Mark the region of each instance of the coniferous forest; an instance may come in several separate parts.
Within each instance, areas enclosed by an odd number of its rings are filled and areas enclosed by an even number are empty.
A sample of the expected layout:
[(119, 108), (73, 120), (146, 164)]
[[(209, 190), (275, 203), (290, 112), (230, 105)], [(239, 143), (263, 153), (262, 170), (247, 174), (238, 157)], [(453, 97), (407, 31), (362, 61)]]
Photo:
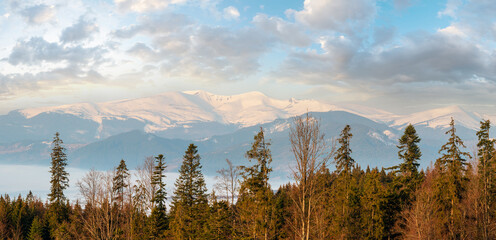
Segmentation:
[[(470, 154), (457, 134), (454, 120), (446, 133), (449, 139), (439, 150), (439, 157), (426, 169), (418, 168), (423, 151), (418, 147), (421, 140), (413, 125), (408, 125), (398, 142), (398, 161), (395, 167), (377, 169), (359, 165), (359, 159), (354, 159), (350, 145), (353, 140), (353, 130), (348, 124), (334, 141), (328, 141), (320, 129), (319, 120), (308, 114), (293, 119), (289, 136), (292, 154), (290, 182), (274, 190), (270, 184), (272, 158), (270, 149), (271, 143), (262, 129), (254, 136), (251, 147), (246, 151), (244, 164), (237, 166), (227, 159), (224, 169), (219, 169), (215, 189), (207, 189), (202, 170), (200, 150), (193, 144), (187, 146), (174, 186), (166, 186), (167, 154), (147, 158), (140, 167), (131, 173), (122, 159), (112, 172), (90, 170), (77, 183), (68, 183), (67, 158), (61, 137), (57, 132), (52, 141), (50, 192), (45, 202), (30, 193), (26, 196), (1, 195), (0, 200), (0, 235), (2, 239), (297, 239), (305, 240), (312, 239), (496, 239), (496, 159), (495, 142), (489, 135), (490, 121), (481, 121), (478, 136), (477, 150)], [(77, 185), (82, 199), (70, 202), (63, 193), (70, 184)], [(174, 189), (172, 196), (167, 195), (166, 187)]]

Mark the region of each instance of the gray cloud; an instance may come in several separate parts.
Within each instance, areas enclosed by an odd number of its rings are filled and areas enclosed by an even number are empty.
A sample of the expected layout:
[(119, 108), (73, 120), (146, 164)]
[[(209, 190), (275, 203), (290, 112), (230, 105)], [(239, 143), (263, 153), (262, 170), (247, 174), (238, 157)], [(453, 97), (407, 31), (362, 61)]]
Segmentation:
[[(295, 52), (288, 58), (280, 71), (286, 80), (293, 76), (302, 81), (312, 84), (331, 84), (335, 81), (344, 81), (369, 85), (388, 86), (392, 84), (403, 83), (428, 82), (443, 82), (450, 83), (471, 81), (476, 75), (489, 81), (496, 81), (496, 67), (496, 56), (481, 49), (476, 45), (457, 36), (452, 36), (441, 33), (429, 34), (418, 33), (404, 38), (401, 45), (393, 47), (377, 52), (359, 50), (360, 45), (356, 44), (352, 41), (340, 38), (334, 38), (324, 41), (322, 45), (323, 53), (305, 52)], [(287, 71), (292, 71), (288, 75)]]
[(255, 27), (233, 30), (223, 27), (195, 26), (192, 21), (183, 15), (177, 14), (164, 14), (159, 16), (144, 18), (138, 24), (113, 32), (114, 36), (121, 38), (130, 38), (138, 34), (143, 34), (151, 37), (152, 43), (147, 45), (143, 43), (137, 43), (126, 52), (151, 64), (159, 64), (162, 73), (165, 77), (194, 79), (204, 81), (221, 81), (238, 80), (253, 74), (260, 68), (259, 59), (263, 54), (270, 50), (270, 46), (276, 41), (275, 37), (268, 35), (266, 31)]
[(59, 62), (66, 61), (70, 64), (86, 64), (91, 61), (100, 62), (104, 60), (102, 54), (106, 51), (99, 47), (87, 48), (79, 46), (69, 47), (65, 47), (57, 43), (51, 43), (39, 37), (33, 37), (26, 41), (19, 41), (13, 49), (7, 60), (10, 64), (15, 65), (23, 64), (24, 65), (36, 65), (45, 62), (57, 63)]
[(55, 16), (56, 14), (56, 7), (43, 4), (38, 4), (40, 5), (36, 5), (28, 7), (27, 7), (19, 11), (20, 15), (30, 24), (40, 24), (51, 21)]
[(87, 39), (94, 33), (98, 32), (99, 30), (98, 26), (95, 24), (94, 20), (92, 21), (88, 21), (83, 18), (85, 17), (80, 17), (77, 23), (63, 30), (60, 39), (63, 43), (76, 42)]

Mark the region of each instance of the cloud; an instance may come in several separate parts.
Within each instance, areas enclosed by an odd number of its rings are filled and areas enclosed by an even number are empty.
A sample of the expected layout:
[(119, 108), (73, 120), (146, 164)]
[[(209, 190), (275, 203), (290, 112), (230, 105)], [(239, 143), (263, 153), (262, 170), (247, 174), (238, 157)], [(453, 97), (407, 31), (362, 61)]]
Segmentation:
[(265, 53), (270, 51), (270, 46), (277, 40), (259, 28), (251, 27), (234, 30), (224, 27), (213, 27), (202, 25), (196, 25), (189, 18), (180, 14), (168, 13), (144, 18), (138, 24), (127, 27), (114, 32), (113, 35), (119, 38), (131, 38), (137, 35), (146, 35), (151, 43), (137, 43), (125, 51), (130, 55), (138, 58), (146, 64), (159, 64), (162, 75), (169, 78), (182, 78), (190, 80), (198, 80), (204, 82), (214, 82), (238, 80), (256, 73), (260, 67), (259, 58)]
[(199, 80), (207, 82), (232, 81), (240, 80), (253, 74), (259, 69), (260, 65), (258, 61), (262, 54), (268, 51), (272, 42), (263, 34), (256, 29), (252, 28), (244, 29), (237, 31), (230, 30), (226, 28), (202, 26), (193, 33), (191, 35), (187, 44), (190, 47), (184, 52), (175, 56), (165, 57), (161, 69), (164, 75), (170, 77), (180, 77)]
[(359, 94), (360, 92), (367, 93), (377, 92), (391, 96), (393, 92), (407, 92), (413, 89), (438, 85), (439, 89), (456, 87), (462, 89), (468, 86), (480, 87), (482, 83), (494, 88), (496, 80), (496, 55), (467, 40), (455, 35), (438, 32), (433, 34), (425, 33), (417, 33), (404, 37), (400, 44), (377, 51), (371, 48), (363, 49), (356, 41), (343, 37), (334, 37), (321, 40), (321, 51), (296, 51), (290, 54), (278, 70), (272, 73), (272, 77), (280, 81), (296, 82), (311, 85), (324, 85), (348, 89)]
[(130, 11), (135, 12), (143, 13), (144, 12), (158, 10), (165, 8), (170, 5), (173, 4), (181, 4), (186, 2), (189, 0), (114, 0), (115, 3), (120, 10), (126, 12)]
[(297, 21), (305, 24), (311, 28), (322, 30), (330, 30), (348, 33), (355, 31), (358, 31), (367, 26), (375, 16), (377, 11), (375, 1), (371, 0), (335, 0), (331, 1), (325, 0), (304, 0), (304, 9), (300, 11), (291, 11)]
[(153, 36), (160, 35), (166, 35), (175, 33), (180, 31), (186, 27), (192, 25), (192, 21), (186, 16), (181, 14), (171, 13), (165, 13), (160, 15), (149, 17), (145, 17), (140, 20), (138, 24), (129, 26), (115, 31), (113, 33), (114, 36), (120, 38), (131, 38), (138, 34), (145, 34)]
[(22, 17), (30, 24), (42, 24), (51, 21), (56, 15), (56, 6), (52, 5), (39, 4), (39, 5), (30, 6), (23, 9), (19, 12)]
[(63, 43), (76, 42), (81, 41), (87, 39), (94, 33), (98, 32), (99, 30), (98, 26), (95, 24), (94, 20), (92, 21), (88, 21), (86, 20), (82, 17), (80, 17), (77, 23), (69, 27), (65, 28), (62, 32), (60, 39), (60, 41), (65, 42)]
[(239, 19), (240, 15), (240, 14), (237, 8), (233, 7), (234, 6), (230, 6), (223, 9), (223, 14), (224, 18), (230, 20), (234, 20)]
[(411, 6), (412, 4), (413, 6), (413, 0), (393, 0), (393, 6), (397, 9), (401, 9), (399, 10), (405, 9)]
[(99, 47), (87, 48), (79, 46), (69, 47), (65, 47), (58, 43), (48, 42), (42, 38), (38, 37), (33, 37), (26, 41), (19, 41), (14, 48), (7, 59), (8, 62), (13, 65), (37, 65), (46, 62), (57, 63), (65, 61), (69, 64), (87, 64), (90, 62), (100, 62), (104, 59), (102, 55), (106, 51)]
[(96, 71), (91, 69), (83, 69), (74, 65), (58, 68), (47, 71), (43, 71), (35, 74), (33, 73), (24, 73), (8, 74), (6, 75), (0, 74), (0, 99), (7, 98), (11, 96), (21, 96), (31, 92), (37, 92), (60, 88), (82, 84), (87, 83), (100, 83), (105, 80), (103, 76)]
[(281, 42), (286, 43), (290, 45), (302, 47), (308, 46), (313, 42), (303, 27), (294, 23), (287, 22), (281, 18), (277, 17), (269, 17), (264, 14), (257, 14), (253, 19), (253, 24), (257, 27), (263, 30), (268, 34), (273, 36)]

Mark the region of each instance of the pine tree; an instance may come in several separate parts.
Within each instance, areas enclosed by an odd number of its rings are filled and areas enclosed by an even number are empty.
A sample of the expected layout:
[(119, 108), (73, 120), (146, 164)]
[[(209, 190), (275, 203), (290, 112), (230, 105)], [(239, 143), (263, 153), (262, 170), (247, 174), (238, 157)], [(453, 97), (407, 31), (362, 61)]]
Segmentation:
[(116, 197), (116, 201), (118, 202), (121, 209), (122, 211), (124, 200), (124, 192), (126, 187), (128, 187), (128, 186), (127, 182), (130, 175), (127, 168), (125, 161), (122, 159), (120, 162), (119, 166), (117, 167), (115, 175), (113, 179), (113, 191)]
[(346, 125), (344, 129), (342, 131), (338, 140), (338, 142), (341, 146), (337, 149), (336, 154), (335, 160), (336, 164), (336, 169), (338, 173), (344, 172), (349, 174), (355, 162), (354, 160), (351, 156), (352, 151), (350, 147), (350, 141), (353, 135), (352, 135), (350, 131), (351, 129), (349, 125)]
[(443, 153), (441, 157), (436, 160), (435, 167), (438, 173), (434, 181), (435, 189), (435, 198), (437, 206), (437, 217), (440, 224), (438, 228), (444, 236), (452, 239), (456, 239), (460, 237), (461, 222), (463, 217), (459, 205), (464, 195), (468, 181), (465, 175), (467, 163), (465, 157), (471, 158), (469, 153), (461, 151), (461, 147), (466, 148), (463, 142), (456, 134), (456, 130), (453, 118), (451, 118), (450, 127), (446, 134), (450, 136), (447, 143), (441, 147), (439, 153)]
[(174, 195), (172, 198), (171, 215), (171, 228), (176, 239), (201, 239), (205, 237), (206, 231), (206, 222), (208, 218), (208, 199), (206, 186), (204, 177), (201, 171), (200, 156), (198, 153), (197, 148), (194, 144), (190, 144), (183, 158), (183, 162), (179, 171), (180, 175), (176, 181)]
[[(480, 121), (480, 129), (477, 133), (478, 139), (479, 141), (477, 145), (478, 149), (477, 155), (479, 160), (478, 164), (480, 205), (481, 209), (481, 221), (479, 230), (481, 231), (483, 239), (489, 239), (492, 232), (488, 229), (492, 223), (495, 216), (496, 192), (496, 184), (495, 180), (496, 176), (496, 166), (494, 161), (495, 159), (493, 155), (495, 153), (494, 142), (496, 141), (489, 138), (490, 120)], [(493, 234), (490, 238), (494, 238)]]
[(65, 152), (65, 148), (62, 146), (63, 142), (59, 137), (59, 133), (57, 132), (53, 140), (52, 145), (53, 146), (51, 156), (51, 169), (50, 167), (51, 179), (50, 181), (51, 185), (51, 192), (48, 194), (50, 203), (60, 206), (63, 204), (66, 198), (63, 192), (69, 185), (68, 172), (64, 169), (67, 165), (67, 157)]
[(154, 203), (154, 207), (152, 210), (151, 218), (152, 224), (151, 228), (152, 236), (156, 238), (163, 238), (165, 231), (168, 227), (168, 220), (166, 214), (166, 202), (167, 198), (166, 196), (165, 181), (164, 183), (166, 164), (165, 166), (164, 155), (160, 154), (155, 158), (156, 162), (155, 168), (153, 172), (152, 179), (152, 183), (155, 187), (156, 191), (152, 200)]

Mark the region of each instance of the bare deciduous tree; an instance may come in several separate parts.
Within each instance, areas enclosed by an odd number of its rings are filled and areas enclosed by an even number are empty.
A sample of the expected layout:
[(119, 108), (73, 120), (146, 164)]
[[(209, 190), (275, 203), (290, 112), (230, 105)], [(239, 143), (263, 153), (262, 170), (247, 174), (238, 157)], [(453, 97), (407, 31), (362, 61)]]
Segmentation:
[(226, 159), (226, 163), (228, 164), (228, 168), (222, 168), (216, 172), (221, 175), (216, 177), (217, 181), (215, 188), (221, 193), (221, 197), (225, 197), (229, 205), (233, 205), (239, 188), (239, 177), (240, 175), (239, 168), (233, 165), (229, 159)]
[(295, 188), (291, 195), (295, 210), (294, 214), (296, 219), (294, 226), (295, 234), (299, 239), (306, 240), (310, 239), (310, 233), (313, 215), (316, 209), (316, 204), (323, 195), (322, 191), (318, 192), (318, 174), (325, 169), (326, 163), (331, 157), (334, 150), (334, 143), (330, 148), (322, 132), (321, 134), (319, 121), (313, 118), (308, 114), (294, 118), (290, 131), (290, 138), (291, 150), (296, 161), (296, 165), (292, 170), (293, 177), (295, 182)]

